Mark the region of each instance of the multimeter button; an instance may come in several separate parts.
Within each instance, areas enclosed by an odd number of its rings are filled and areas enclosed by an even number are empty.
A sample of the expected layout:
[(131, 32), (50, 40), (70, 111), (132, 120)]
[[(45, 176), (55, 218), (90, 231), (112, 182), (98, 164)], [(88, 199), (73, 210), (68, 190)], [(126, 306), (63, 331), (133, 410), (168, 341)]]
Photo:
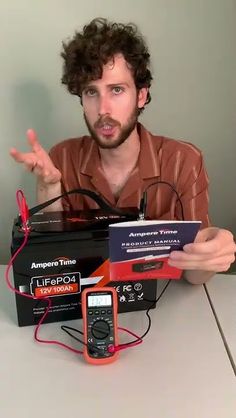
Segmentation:
[(106, 312), (107, 311), (103, 310), (101, 312), (102, 315), (106, 314)]
[(100, 311), (98, 310), (97, 309), (94, 313), (96, 314), (94, 315), (99, 315)]
[(112, 314), (112, 310), (107, 310), (107, 314)]
[(93, 311), (88, 311), (89, 316), (90, 315), (93, 315)]

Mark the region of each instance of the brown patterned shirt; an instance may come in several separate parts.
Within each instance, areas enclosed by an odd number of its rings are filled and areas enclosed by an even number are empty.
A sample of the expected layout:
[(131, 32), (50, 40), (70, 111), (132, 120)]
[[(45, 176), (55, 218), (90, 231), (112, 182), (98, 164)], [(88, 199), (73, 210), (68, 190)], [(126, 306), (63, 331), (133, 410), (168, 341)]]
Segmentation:
[[(176, 189), (183, 204), (185, 220), (202, 220), (202, 227), (209, 226), (208, 209), (208, 178), (204, 165), (201, 150), (189, 143), (151, 134), (139, 122), (138, 129), (140, 140), (140, 152), (137, 164), (123, 188), (117, 201), (113, 195), (101, 168), (99, 150), (94, 140), (88, 136), (66, 140), (54, 146), (49, 153), (51, 158), (55, 165), (62, 173), (62, 192), (81, 187), (97, 192), (109, 202), (112, 206), (121, 208), (130, 207), (139, 207), (143, 191), (151, 184), (160, 181), (168, 182)], [(171, 187), (165, 184), (156, 184), (149, 188), (147, 194), (147, 216), (153, 219), (176, 219), (181, 220), (181, 208), (176, 196)], [(88, 197), (75, 194), (63, 200), (63, 206), (65, 210), (72, 209), (78, 210), (91, 208), (97, 208), (97, 204)]]

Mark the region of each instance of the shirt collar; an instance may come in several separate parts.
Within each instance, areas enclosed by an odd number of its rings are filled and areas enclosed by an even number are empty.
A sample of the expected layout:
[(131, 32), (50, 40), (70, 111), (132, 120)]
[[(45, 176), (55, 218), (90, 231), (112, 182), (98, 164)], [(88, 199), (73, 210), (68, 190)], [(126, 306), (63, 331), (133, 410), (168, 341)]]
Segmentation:
[[(161, 142), (157, 136), (154, 140), (154, 136), (140, 123), (137, 124), (138, 132), (140, 139), (140, 151), (138, 163), (140, 175), (143, 179), (146, 179), (159, 176), (160, 175), (160, 171), (159, 150)], [(159, 141), (159, 144), (157, 143), (154, 144), (154, 141)]]
[(95, 141), (90, 137), (86, 137), (84, 142), (85, 146), (83, 152), (83, 161), (80, 169), (81, 173), (89, 176), (93, 176), (100, 165), (100, 159), (98, 147)]

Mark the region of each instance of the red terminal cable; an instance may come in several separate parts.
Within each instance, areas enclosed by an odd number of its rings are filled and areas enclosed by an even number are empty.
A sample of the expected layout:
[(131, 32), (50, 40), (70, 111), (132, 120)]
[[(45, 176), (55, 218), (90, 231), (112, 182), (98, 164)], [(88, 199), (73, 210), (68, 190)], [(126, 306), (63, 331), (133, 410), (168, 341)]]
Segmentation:
[(26, 228), (28, 226), (29, 218), (29, 211), (28, 207), (24, 194), (22, 190), (17, 190), (16, 194), (16, 198), (20, 214), (22, 222), (22, 227)]
[(137, 335), (131, 331), (127, 329), (122, 327), (118, 327), (119, 330), (122, 331), (129, 333), (131, 335), (137, 339), (138, 340), (132, 343), (119, 345), (115, 346), (111, 344), (108, 348), (108, 351), (111, 353), (115, 352), (128, 348), (141, 344), (143, 342), (142, 338)]

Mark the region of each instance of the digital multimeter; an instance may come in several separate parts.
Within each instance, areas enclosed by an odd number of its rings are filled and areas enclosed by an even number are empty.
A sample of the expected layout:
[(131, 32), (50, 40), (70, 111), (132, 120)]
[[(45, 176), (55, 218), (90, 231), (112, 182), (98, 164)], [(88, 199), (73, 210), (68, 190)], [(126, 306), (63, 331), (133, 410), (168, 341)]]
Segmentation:
[(118, 304), (117, 299), (117, 293), (115, 289), (110, 287), (94, 287), (85, 289), (82, 293), (82, 308), (84, 335), (84, 340), (86, 344), (84, 350), (84, 356), (87, 362), (94, 364), (105, 364), (113, 361), (118, 357), (118, 352), (112, 350), (112, 348), (118, 344), (117, 315)]

